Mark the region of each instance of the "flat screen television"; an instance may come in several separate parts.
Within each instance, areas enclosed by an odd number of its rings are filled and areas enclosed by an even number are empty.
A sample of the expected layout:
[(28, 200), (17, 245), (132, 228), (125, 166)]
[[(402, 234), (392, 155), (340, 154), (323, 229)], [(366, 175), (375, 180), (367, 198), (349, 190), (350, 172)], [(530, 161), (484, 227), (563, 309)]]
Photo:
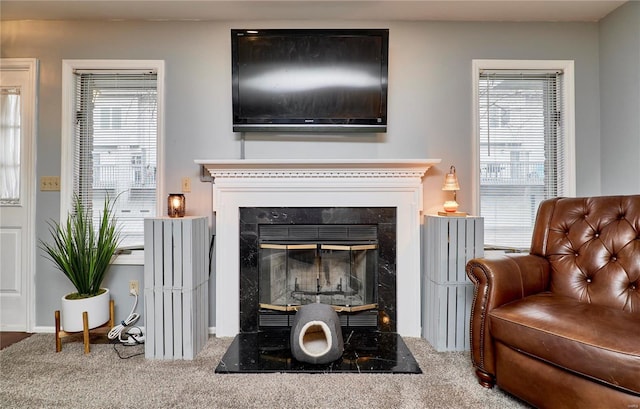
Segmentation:
[(231, 30), (233, 127), (233, 132), (279, 132), (283, 131), (308, 132), (387, 132), (388, 29), (270, 29), (266, 30)]

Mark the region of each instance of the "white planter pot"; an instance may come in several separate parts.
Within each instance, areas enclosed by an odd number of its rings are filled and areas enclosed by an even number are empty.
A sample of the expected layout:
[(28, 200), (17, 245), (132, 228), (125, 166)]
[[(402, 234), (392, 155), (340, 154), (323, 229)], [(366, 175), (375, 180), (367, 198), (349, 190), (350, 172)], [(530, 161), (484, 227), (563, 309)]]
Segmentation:
[(110, 293), (107, 288), (105, 292), (97, 296), (83, 299), (71, 300), (62, 297), (61, 314), (62, 329), (67, 332), (76, 332), (83, 331), (83, 312), (86, 311), (88, 313), (89, 329), (98, 327), (106, 323), (110, 319), (109, 310)]

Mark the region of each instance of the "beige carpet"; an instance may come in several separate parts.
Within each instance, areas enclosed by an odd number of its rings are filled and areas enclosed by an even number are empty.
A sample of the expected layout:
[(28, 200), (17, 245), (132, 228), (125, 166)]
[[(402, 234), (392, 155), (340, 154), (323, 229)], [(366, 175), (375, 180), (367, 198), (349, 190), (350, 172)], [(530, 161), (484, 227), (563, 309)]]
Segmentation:
[[(529, 407), (497, 389), (488, 390), (477, 384), (467, 353), (456, 352), (438, 353), (422, 338), (404, 338), (424, 373), (420, 375), (362, 374), (214, 374), (214, 369), (232, 339), (211, 337), (205, 347), (193, 361), (148, 360), (141, 356), (121, 360), (109, 344), (93, 344), (90, 355), (84, 355), (82, 342), (65, 343), (62, 352), (56, 354), (53, 334), (37, 334), (0, 351), (0, 407), (5, 408), (244, 408), (361, 408), (365, 409), (418, 408), (524, 408)], [(120, 347), (123, 356), (143, 351), (143, 347)]]

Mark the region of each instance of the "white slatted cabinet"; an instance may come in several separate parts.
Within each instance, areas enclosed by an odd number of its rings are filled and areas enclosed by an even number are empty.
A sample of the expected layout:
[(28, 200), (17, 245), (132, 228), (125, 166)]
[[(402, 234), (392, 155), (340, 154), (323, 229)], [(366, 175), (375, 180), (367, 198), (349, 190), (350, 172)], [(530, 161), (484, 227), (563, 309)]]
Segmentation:
[(422, 285), (422, 335), (438, 351), (470, 350), (469, 332), (470, 326), (470, 312), (473, 296), (473, 285), (468, 278), (465, 271), (466, 264), (470, 259), (484, 256), (483, 243), (484, 238), (483, 217), (456, 217), (427, 215), (424, 221), (425, 226), (423, 239), (424, 247)]
[(145, 219), (145, 258), (144, 275), (146, 340), (145, 345), (145, 358), (192, 360), (206, 343), (208, 335), (208, 299), (209, 263), (208, 256), (209, 240), (208, 219), (204, 217), (192, 217), (176, 218), (161, 217)]

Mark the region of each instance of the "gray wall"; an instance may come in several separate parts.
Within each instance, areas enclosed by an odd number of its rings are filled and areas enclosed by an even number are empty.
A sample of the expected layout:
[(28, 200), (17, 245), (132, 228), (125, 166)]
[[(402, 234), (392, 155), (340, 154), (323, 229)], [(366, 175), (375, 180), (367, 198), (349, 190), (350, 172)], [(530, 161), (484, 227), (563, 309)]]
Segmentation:
[(629, 2), (614, 11), (600, 22), (599, 42), (600, 46), (601, 142), (602, 194), (612, 194), (619, 193), (636, 194), (640, 193), (640, 133), (640, 2)]
[[(440, 188), (443, 175), (451, 163), (456, 165), (462, 188), (458, 196), (462, 210), (471, 210), (472, 115), (471, 59), (575, 59), (577, 195), (601, 194), (599, 55), (599, 23), (468, 23), (446, 22), (207, 22), (64, 22), (20, 21), (1, 24), (1, 57), (34, 57), (40, 59), (40, 83), (38, 152), (37, 175), (60, 175), (61, 59), (163, 59), (166, 63), (166, 171), (165, 191), (179, 190), (181, 177), (192, 176), (192, 193), (187, 194), (188, 213), (210, 215), (210, 185), (197, 181), (198, 171), (193, 159), (231, 159), (240, 157), (240, 139), (231, 131), (230, 28), (309, 27), (389, 27), (390, 34), (389, 126), (387, 134), (348, 136), (297, 135), (253, 135), (246, 143), (246, 158), (442, 158), (442, 164), (429, 172), (425, 185), (425, 211), (437, 211), (445, 198)], [(57, 271), (38, 253), (36, 271), (37, 326), (53, 326), (53, 310), (59, 307), (59, 298), (71, 288)], [(107, 280), (116, 301), (118, 319), (124, 319), (133, 301), (125, 289), (129, 279), (142, 279), (142, 266), (116, 266)], [(55, 192), (37, 192), (37, 236), (46, 235), (46, 219), (59, 217), (59, 194)], [(215, 316), (211, 299), (211, 326)], [(638, 170), (635, 164), (626, 170)]]

